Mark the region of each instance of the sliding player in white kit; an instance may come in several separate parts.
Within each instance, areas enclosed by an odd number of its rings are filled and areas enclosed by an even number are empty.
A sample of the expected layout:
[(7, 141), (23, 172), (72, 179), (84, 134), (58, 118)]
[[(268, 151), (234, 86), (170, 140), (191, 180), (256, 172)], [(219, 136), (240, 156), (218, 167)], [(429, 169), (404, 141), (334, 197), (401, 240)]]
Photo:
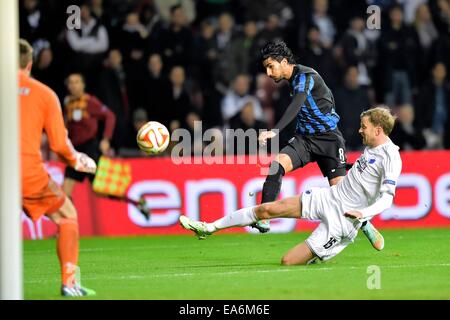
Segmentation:
[[(394, 125), (395, 118), (387, 108), (377, 107), (366, 111), (361, 114), (361, 126), (359, 130), (366, 148), (345, 177), (336, 185), (326, 188), (312, 188), (301, 195), (238, 210), (212, 223), (199, 222), (191, 220), (185, 216), (180, 216), (180, 223), (184, 228), (195, 232), (200, 239), (222, 229), (239, 226), (247, 226), (262, 219), (285, 218), (297, 218), (322, 221), (319, 225), (307, 239), (287, 252), (282, 259), (282, 265), (301, 265), (310, 263), (317, 259), (326, 260), (330, 259), (342, 251), (346, 246), (354, 241), (362, 224), (381, 212), (391, 207), (402, 166), (399, 149), (388, 137)], [(377, 232), (371, 240), (372, 244), (378, 251), (384, 247), (384, 238)]]

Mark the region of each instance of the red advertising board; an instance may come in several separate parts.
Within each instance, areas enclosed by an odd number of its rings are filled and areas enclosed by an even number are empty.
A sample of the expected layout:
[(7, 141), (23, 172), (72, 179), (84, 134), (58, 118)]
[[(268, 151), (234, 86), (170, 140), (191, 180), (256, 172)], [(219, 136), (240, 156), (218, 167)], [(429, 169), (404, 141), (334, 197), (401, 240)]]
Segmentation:
[[(239, 208), (256, 204), (260, 198), (260, 193), (265, 177), (262, 173), (263, 166), (254, 163), (257, 158), (245, 158), (245, 164), (237, 164), (237, 159), (230, 159), (233, 164), (175, 163), (169, 158), (123, 159), (131, 165), (132, 181), (127, 193), (130, 198), (137, 199), (142, 195), (146, 197), (148, 205), (153, 211), (151, 218), (148, 222), (137, 209), (126, 203), (97, 197), (93, 194), (87, 181), (76, 186), (73, 197), (79, 218), (81, 236), (93, 236), (98, 235), (109, 236), (186, 233), (177, 225), (179, 214), (184, 214), (192, 218), (211, 221)], [(382, 213), (372, 220), (375, 225), (380, 228), (437, 227), (450, 227), (450, 151), (432, 151), (428, 152), (402, 152), (403, 167), (401, 176), (399, 180), (393, 208)], [(292, 196), (311, 186), (327, 186), (327, 180), (322, 177), (316, 164), (311, 164), (284, 176), (281, 197)], [(41, 238), (55, 235), (57, 229), (46, 218), (34, 224), (23, 215), (24, 238)], [(272, 232), (290, 232), (296, 230), (312, 230), (316, 224), (312, 222), (292, 219), (278, 219), (272, 223)], [(62, 183), (64, 166), (59, 163), (48, 163), (48, 169), (57, 182)], [(223, 232), (255, 232), (249, 228), (234, 228)], [(355, 160), (360, 154), (353, 153), (348, 156), (350, 161)], [(201, 158), (191, 158), (189, 162), (201, 162)]]

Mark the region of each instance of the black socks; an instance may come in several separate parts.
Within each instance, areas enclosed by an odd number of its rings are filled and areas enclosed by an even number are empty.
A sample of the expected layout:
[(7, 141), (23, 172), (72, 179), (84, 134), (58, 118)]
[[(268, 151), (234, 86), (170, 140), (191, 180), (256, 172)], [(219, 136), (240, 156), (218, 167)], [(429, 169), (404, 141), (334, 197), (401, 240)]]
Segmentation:
[(273, 161), (270, 166), (269, 173), (263, 186), (262, 195), (262, 199), (261, 203), (271, 202), (276, 200), (280, 191), (281, 187), (282, 178), (285, 174), (285, 170), (281, 164), (275, 161)]

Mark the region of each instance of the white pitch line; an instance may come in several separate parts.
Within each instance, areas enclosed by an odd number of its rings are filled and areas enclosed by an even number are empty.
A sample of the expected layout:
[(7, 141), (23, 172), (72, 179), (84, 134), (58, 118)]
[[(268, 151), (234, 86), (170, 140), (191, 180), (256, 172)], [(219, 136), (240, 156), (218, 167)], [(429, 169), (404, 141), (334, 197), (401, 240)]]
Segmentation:
[[(214, 276), (219, 276), (250, 273), (261, 273), (284, 272), (288, 272), (297, 271), (295, 272), (304, 271), (327, 271), (333, 269), (325, 267), (323, 268), (297, 269), (281, 269), (259, 270), (243, 270), (239, 271), (219, 272), (197, 273), (172, 273), (148, 275), (136, 275), (113, 277), (91, 277), (87, 276), (81, 278), (87, 280), (98, 280), (102, 279), (109, 280), (127, 280), (140, 279), (157, 278), (170, 277), (205, 276), (211, 275)], [(38, 280), (32, 280), (26, 281), (25, 279), (25, 283), (39, 283), (52, 282), (54, 281)]]
[[(441, 264), (425, 264), (407, 265), (390, 265), (380, 266), (380, 269), (387, 268), (387, 269), (396, 268), (407, 268), (414, 267), (412, 268), (429, 267), (450, 267), (450, 263), (443, 263)], [(350, 269), (361, 269), (366, 267), (350, 267)]]
[[(326, 271), (349, 268), (353, 270), (358, 269), (367, 269), (367, 266), (343, 266), (339, 268), (333, 267), (322, 267), (318, 268), (312, 267), (285, 268), (281, 269), (257, 270), (246, 270), (222, 272), (194, 273), (175, 273), (140, 275), (136, 275), (112, 277), (83, 277), (83, 279), (90, 280), (99, 280), (103, 279), (108, 280), (127, 280), (159, 278), (170, 277), (210, 276), (223, 276), (240, 274), (251, 273), (265, 273), (288, 272), (320, 271)], [(440, 264), (429, 264), (407, 265), (388, 265), (380, 266), (380, 269), (403, 268), (439, 267), (450, 267), (450, 263), (444, 263)], [(55, 282), (57, 281), (39, 280), (25, 280), (25, 283), (42, 283)]]
[[(96, 252), (119, 251), (139, 251), (153, 249), (168, 249), (179, 248), (183, 245), (175, 245), (177, 244), (169, 245), (163, 245), (153, 246), (150, 241), (148, 246), (121, 247), (96, 248), (80, 248), (78, 252)], [(54, 253), (55, 251), (52, 247), (52, 249), (29, 250), (25, 250), (24, 253)], [(226, 243), (220, 243), (220, 247), (229, 246), (242, 246), (242, 242), (230, 242)], [(295, 241), (284, 240), (282, 241), (276, 241), (276, 244), (291, 243), (295, 243)], [(196, 249), (201, 248), (201, 244), (197, 243), (198, 247), (192, 247), (192, 249)], [(206, 248), (211, 249), (210, 246)]]

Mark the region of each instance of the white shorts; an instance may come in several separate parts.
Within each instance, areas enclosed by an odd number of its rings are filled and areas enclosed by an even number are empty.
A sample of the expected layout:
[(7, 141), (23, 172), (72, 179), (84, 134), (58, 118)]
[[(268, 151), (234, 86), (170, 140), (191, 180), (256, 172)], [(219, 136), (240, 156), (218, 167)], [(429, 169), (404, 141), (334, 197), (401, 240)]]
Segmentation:
[(353, 242), (357, 235), (361, 223), (357, 220), (353, 220), (344, 216), (344, 210), (338, 201), (334, 197), (331, 192), (331, 188), (313, 188), (302, 193), (301, 199), (302, 205), (302, 219), (315, 220), (320, 220), (321, 222), (317, 228), (312, 233), (305, 242), (313, 253), (322, 260), (326, 260), (330, 259), (342, 251), (349, 244)]

